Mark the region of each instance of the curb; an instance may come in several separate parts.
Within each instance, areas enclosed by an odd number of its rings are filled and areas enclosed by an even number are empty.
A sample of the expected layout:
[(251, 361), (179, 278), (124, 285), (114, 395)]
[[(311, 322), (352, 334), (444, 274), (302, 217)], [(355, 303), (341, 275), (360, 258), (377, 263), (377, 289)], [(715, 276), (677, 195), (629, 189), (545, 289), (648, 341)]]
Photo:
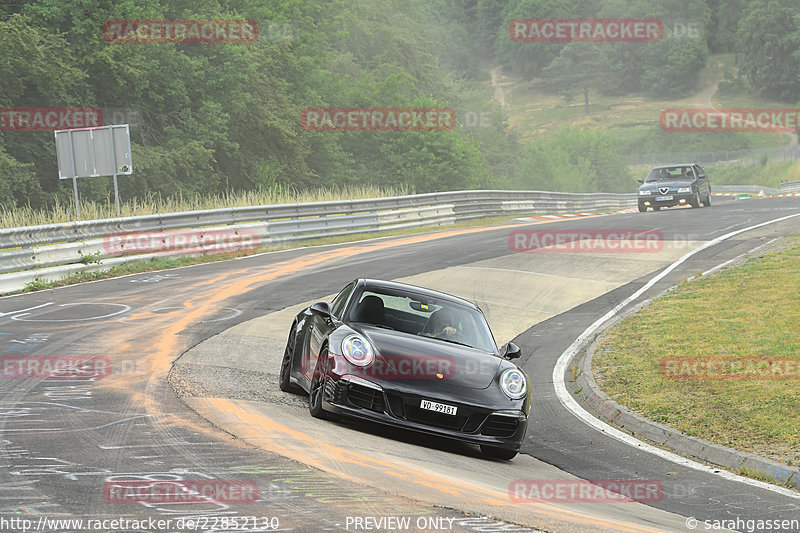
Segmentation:
[(574, 360), (578, 364), (579, 374), (576, 381), (577, 393), (593, 410), (596, 417), (624, 429), (632, 434), (701, 461), (736, 471), (742, 468), (767, 476), (779, 484), (788, 484), (800, 490), (800, 470), (757, 455), (740, 451), (691, 436), (643, 417), (611, 399), (602, 391), (594, 379), (592, 369), (592, 362), (597, 346), (604, 336), (606, 331), (652, 301), (649, 299), (632, 307), (603, 326), (594, 339), (586, 348), (585, 353)]
[(637, 207), (632, 207), (613, 211), (591, 212), (585, 212), (565, 213), (541, 215), (515, 218), (514, 220), (522, 221), (545, 220), (551, 220), (575, 218), (589, 216), (622, 214), (633, 213), (638, 211)]

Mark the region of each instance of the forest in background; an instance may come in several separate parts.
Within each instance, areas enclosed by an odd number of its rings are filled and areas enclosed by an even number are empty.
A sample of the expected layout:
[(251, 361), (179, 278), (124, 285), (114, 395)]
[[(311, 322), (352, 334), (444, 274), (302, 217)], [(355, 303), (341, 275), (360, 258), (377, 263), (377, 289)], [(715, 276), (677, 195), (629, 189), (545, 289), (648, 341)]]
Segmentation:
[[(240, 191), (371, 186), (401, 187), (416, 192), (479, 188), (564, 190), (573, 192), (630, 191), (632, 178), (612, 132), (564, 127), (542, 140), (522, 142), (482, 85), (487, 80), (486, 65), (503, 65), (511, 74), (526, 79), (542, 78), (565, 96), (586, 89), (608, 95), (640, 93), (652, 98), (673, 98), (692, 94), (710, 53), (735, 52), (742, 78), (762, 95), (795, 103), (800, 96), (800, 0), (667, 0), (654, 3), (644, 0), (332, 0), (322, 1), (288, 0), (40, 0), (0, 3), (0, 108), (41, 107), (93, 107), (127, 111), (137, 118), (131, 130), (134, 175), (119, 178), (123, 199), (224, 194)], [(53, 133), (0, 131), (0, 208), (71, 203), (71, 184), (58, 180)], [(666, 34), (662, 41), (647, 43), (518, 43), (508, 37), (509, 20), (527, 18), (621, 17), (660, 18), (667, 29), (692, 23), (704, 28), (700, 36)], [(429, 132), (312, 132), (301, 129), (300, 114), (305, 107), (451, 107), (458, 116), (482, 117), (477, 124), (462, 123), (453, 130)], [(259, 23), (260, 39), (246, 44), (118, 44), (103, 40), (103, 23), (115, 19), (253, 19)], [(105, 202), (110, 196), (110, 179), (79, 179), (81, 197)]]

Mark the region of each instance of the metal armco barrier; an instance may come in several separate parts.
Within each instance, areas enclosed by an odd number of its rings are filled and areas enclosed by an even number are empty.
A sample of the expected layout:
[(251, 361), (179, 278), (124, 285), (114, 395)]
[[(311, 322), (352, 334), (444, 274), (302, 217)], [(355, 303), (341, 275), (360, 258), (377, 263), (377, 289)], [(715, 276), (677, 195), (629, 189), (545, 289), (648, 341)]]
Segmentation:
[(745, 192), (750, 193), (757, 193), (763, 190), (765, 194), (772, 195), (781, 193), (781, 190), (774, 188), (757, 185), (716, 185), (712, 182), (711, 186), (712, 192), (729, 193)]
[(781, 184), (780, 193), (800, 193), (800, 181), (794, 181), (790, 182), (785, 182)]
[[(258, 236), (260, 245), (278, 244), (331, 236), (377, 232), (394, 229), (447, 224), (490, 216), (543, 214), (563, 212), (612, 210), (634, 207), (637, 201), (637, 194), (587, 193), (567, 193), (536, 191), (479, 190), (436, 193), (369, 199), (241, 207), (76, 222), (15, 228), (0, 229), (0, 293), (18, 290), (33, 280), (57, 280), (81, 270), (107, 269), (116, 264), (163, 255), (158, 253), (128, 254), (109, 250), (103, 238), (120, 233), (163, 233), (167, 235), (176, 230), (192, 230), (200, 235), (205, 231), (247, 232)], [(103, 263), (83, 264), (88, 256)], [(196, 251), (184, 255), (197, 255)]]

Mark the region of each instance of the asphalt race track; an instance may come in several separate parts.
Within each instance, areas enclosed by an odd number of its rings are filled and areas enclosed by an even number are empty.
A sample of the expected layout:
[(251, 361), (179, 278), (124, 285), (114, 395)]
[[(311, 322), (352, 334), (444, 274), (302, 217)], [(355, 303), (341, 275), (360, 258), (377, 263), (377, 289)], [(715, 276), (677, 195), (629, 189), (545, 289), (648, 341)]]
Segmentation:
[[(800, 198), (771, 198), (737, 201), (716, 199), (713, 208), (668, 210), (545, 221), (515, 221), (487, 228), (472, 228), (270, 253), (236, 260), (143, 274), (0, 299), (0, 349), (3, 359), (0, 450), (1, 531), (387, 531), (690, 531), (685, 519), (708, 520), (768, 520), (800, 518), (800, 493), (729, 479), (671, 462), (592, 429), (564, 407), (554, 391), (553, 370), (559, 357), (589, 325), (685, 254), (711, 240), (735, 230), (800, 213)], [(510, 462), (484, 460), (473, 447), (350, 423), (313, 420), (302, 397), (277, 391), (277, 365), (294, 308), (327, 297), (358, 276), (408, 280), (476, 300), (486, 312), (499, 343), (513, 339), (523, 350), (523, 366), (534, 382), (534, 406), (523, 453)], [(508, 485), (515, 479), (578, 479), (658, 480), (664, 487), (663, 499), (649, 503), (597, 503), (517, 502), (509, 498)], [(510, 253), (509, 232), (526, 228), (553, 231), (635, 230), (663, 233), (663, 248), (654, 253)], [(800, 230), (800, 216), (733, 236), (688, 258), (639, 298), (651, 298), (687, 278)], [(93, 357), (106, 366), (84, 380), (7, 376), (6, 358), (41, 358), (47, 356)], [(178, 486), (233, 486), (219, 497), (176, 502), (131, 500), (119, 487), (167, 480)]]

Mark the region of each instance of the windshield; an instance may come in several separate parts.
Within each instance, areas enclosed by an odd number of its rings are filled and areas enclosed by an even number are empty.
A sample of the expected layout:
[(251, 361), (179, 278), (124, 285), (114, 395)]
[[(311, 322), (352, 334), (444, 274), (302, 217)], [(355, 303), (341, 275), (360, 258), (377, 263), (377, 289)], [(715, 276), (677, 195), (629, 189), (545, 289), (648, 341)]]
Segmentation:
[(691, 167), (682, 166), (684, 167), (655, 168), (650, 171), (645, 181), (648, 182), (664, 181), (686, 179), (693, 179), (693, 172)]
[(414, 335), (424, 336), (446, 342), (464, 345), (489, 352), (496, 352), (496, 344), (483, 314), (471, 308), (442, 299), (427, 297), (398, 291), (382, 290), (364, 290), (359, 296), (357, 303), (352, 305), (347, 317), (348, 321), (365, 323)]

